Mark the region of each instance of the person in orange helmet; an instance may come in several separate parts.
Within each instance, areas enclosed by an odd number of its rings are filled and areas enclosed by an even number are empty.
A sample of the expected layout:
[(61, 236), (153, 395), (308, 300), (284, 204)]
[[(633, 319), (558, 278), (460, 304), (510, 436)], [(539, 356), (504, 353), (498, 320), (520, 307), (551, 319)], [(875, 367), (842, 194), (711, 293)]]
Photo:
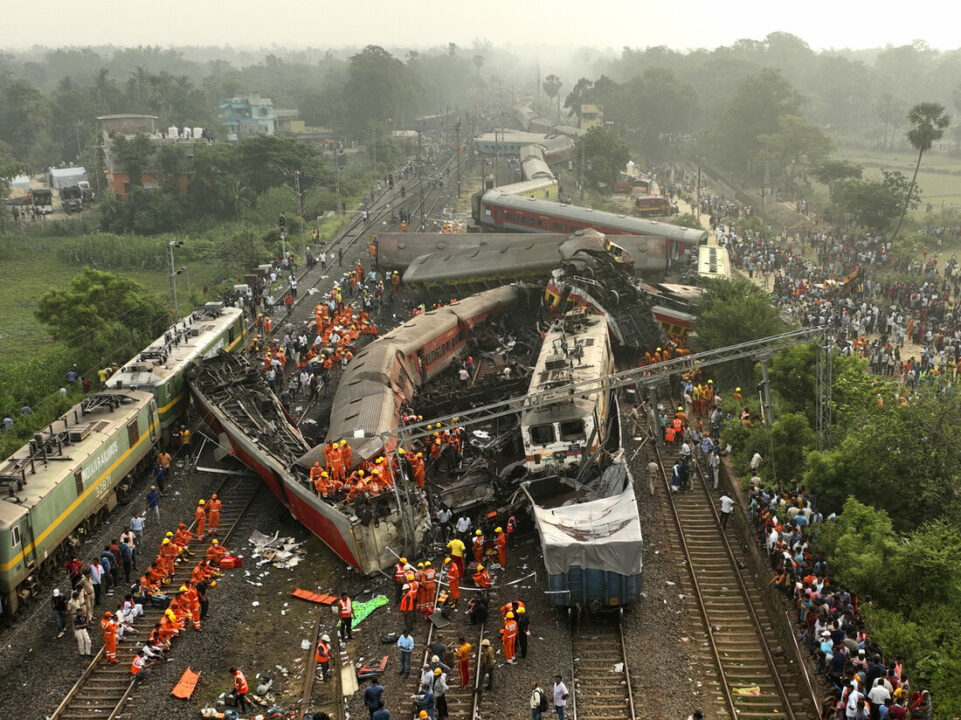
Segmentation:
[(105, 651), (105, 656), (108, 663), (117, 663), (117, 633), (118, 625), (111, 612), (107, 610), (104, 614), (100, 624), (104, 639)]

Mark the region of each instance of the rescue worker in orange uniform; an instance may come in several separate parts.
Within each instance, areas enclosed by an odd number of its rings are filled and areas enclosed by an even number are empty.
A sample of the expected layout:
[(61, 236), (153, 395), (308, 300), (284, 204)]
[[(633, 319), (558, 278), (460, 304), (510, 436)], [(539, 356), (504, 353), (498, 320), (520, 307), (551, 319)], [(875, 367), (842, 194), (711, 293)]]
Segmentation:
[(407, 564), (407, 557), (401, 557), (394, 566), (394, 578), (396, 589), (395, 601), (399, 604), (401, 600), (403, 592), (403, 586), (406, 582)]
[(340, 446), (341, 458), (347, 473), (352, 469), (352, 449), (345, 439), (340, 439)]
[(416, 610), (417, 595), (418, 589), (406, 583), (403, 587), (404, 593), (400, 602), (399, 609), (404, 617), (404, 628), (409, 632), (413, 632), (414, 614)]
[(338, 445), (334, 445), (331, 449), (330, 454), (330, 476), (336, 481), (343, 481), (346, 475), (343, 460), (343, 455)]
[(205, 554), (206, 560), (214, 566), (218, 568), (222, 557), (228, 554), (228, 551), (224, 547), (220, 545), (218, 539), (213, 539)]
[(472, 549), (475, 562), (482, 562), (483, 558), (485, 540), (481, 530), (479, 529), (475, 531), (475, 536), (472, 543)]
[(315, 490), (318, 494), (321, 494), (322, 483), (317, 482), (319, 481), (324, 470), (319, 461), (316, 461), (310, 469), (309, 478)]
[(345, 591), (337, 602), (340, 620), (340, 632), (341, 640), (345, 642), (352, 638), (352, 631), (351, 627), (354, 614), (352, 600)]
[(436, 591), (437, 571), (431, 565), (430, 561), (425, 561), (424, 566), (423, 581), (424, 593), (427, 599), (427, 606), (424, 611), (428, 614), (431, 610)]
[(323, 680), (328, 681), (330, 653), (330, 638), (328, 634), (323, 634), (318, 642), (315, 655), (317, 665), (321, 672)]
[(104, 639), (105, 651), (105, 656), (108, 663), (117, 663), (117, 634), (118, 624), (113, 618), (113, 613), (107, 610), (104, 614), (100, 624)]
[(184, 585), (180, 587), (181, 596), (188, 609), (194, 629), (199, 631), (201, 629), (200, 616), (200, 607), (199, 596), (196, 589), (191, 585)]
[(175, 559), (179, 552), (177, 545), (172, 542), (171, 538), (167, 537), (162, 542), (160, 550), (160, 555), (163, 560), (163, 567), (167, 575), (173, 574), (175, 567)]
[(422, 453), (419, 452), (409, 458), (410, 463), (411, 465), (413, 478), (418, 488), (424, 489), (425, 485), (425, 466)]
[(216, 493), (212, 493), (211, 499), (207, 504), (209, 530), (209, 534), (214, 535), (218, 533), (222, 507), (222, 502), (218, 497)]
[(474, 583), (478, 588), (488, 589), (491, 587), (492, 581), (488, 572), (483, 565), (478, 565), (477, 570), (472, 577)]
[(460, 597), (459, 583), (461, 576), (459, 567), (457, 563), (452, 562), (451, 558), (447, 557), (444, 562), (447, 570), (447, 579), (449, 586), (449, 602), (451, 607), (455, 608)]
[(513, 664), (515, 655), (515, 645), (518, 634), (518, 627), (514, 617), (514, 612), (508, 612), (505, 617), (505, 627), (500, 631), (504, 647), (505, 657), (508, 663)]
[(204, 499), (200, 499), (195, 510), (195, 519), (196, 523), (194, 532), (198, 539), (202, 540), (204, 535), (207, 519)]
[(506, 569), (507, 547), (507, 536), (501, 527), (496, 527), (495, 532), (497, 533), (496, 544), (498, 557), (498, 561), (502, 569)]
[(418, 588), (416, 604), (418, 612), (428, 613), (434, 596), (428, 598), (426, 590), (426, 571), (424, 563), (418, 563), (417, 570), (415, 575)]

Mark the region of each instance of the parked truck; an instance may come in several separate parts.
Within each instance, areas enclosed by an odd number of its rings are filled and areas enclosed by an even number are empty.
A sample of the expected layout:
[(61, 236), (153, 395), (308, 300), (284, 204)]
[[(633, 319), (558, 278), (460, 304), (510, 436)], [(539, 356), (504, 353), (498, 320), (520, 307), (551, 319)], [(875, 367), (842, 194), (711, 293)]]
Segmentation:
[(76, 185), (61, 188), (59, 191), (60, 199), (64, 212), (69, 215), (73, 212), (80, 212), (83, 208), (83, 195), (80, 187)]

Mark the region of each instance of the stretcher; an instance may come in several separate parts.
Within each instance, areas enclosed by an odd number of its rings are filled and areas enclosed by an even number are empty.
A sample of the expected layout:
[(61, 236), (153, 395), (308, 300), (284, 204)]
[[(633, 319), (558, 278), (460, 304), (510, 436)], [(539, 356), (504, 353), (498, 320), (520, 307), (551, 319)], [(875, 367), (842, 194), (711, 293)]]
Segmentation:
[(315, 593), (304, 589), (297, 588), (290, 594), (294, 597), (319, 604), (332, 605), (337, 599), (335, 596), (331, 595)]
[(186, 700), (190, 698), (200, 678), (200, 672), (195, 672), (188, 666), (177, 683), (174, 687), (171, 694), (175, 697)]

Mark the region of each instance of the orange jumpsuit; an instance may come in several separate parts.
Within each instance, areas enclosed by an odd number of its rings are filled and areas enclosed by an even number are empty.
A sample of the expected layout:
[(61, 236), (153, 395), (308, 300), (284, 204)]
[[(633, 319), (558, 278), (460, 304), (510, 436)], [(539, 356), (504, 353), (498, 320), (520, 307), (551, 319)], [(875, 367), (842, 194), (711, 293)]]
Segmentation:
[(496, 546), (497, 544), (498, 561), (502, 568), (506, 568), (507, 548), (507, 535), (503, 532), (497, 533)]
[(222, 508), (222, 501), (218, 498), (212, 498), (207, 505), (209, 528), (210, 534), (216, 535), (219, 528), (220, 519)]
[(417, 486), (422, 489), (425, 487), (425, 467), (423, 459), (415, 456), (409, 458), (412, 470), (413, 478)]
[(515, 619), (506, 619), (504, 628), (501, 631), (502, 638), (504, 646), (505, 658), (509, 661), (513, 661), (515, 654), (515, 645), (518, 634), (518, 627)]
[(339, 448), (335, 447), (330, 451), (331, 477), (337, 481), (342, 481), (345, 477), (345, 470), (343, 460), (343, 456)]
[(483, 559), (484, 545), (485, 541), (483, 536), (474, 536), (472, 547), (475, 562), (481, 563)]
[(200, 615), (200, 607), (199, 596), (196, 589), (191, 585), (187, 585), (188, 589), (182, 595), (192, 617), (192, 621), (194, 629), (201, 630)]
[(454, 562), (452, 562), (447, 565), (447, 577), (449, 585), (449, 593), (452, 604), (456, 604), (460, 597), (459, 582), (461, 576), (459, 566)]
[(474, 574), (472, 578), (476, 586), (480, 588), (489, 589), (491, 586), (491, 578), (487, 570), (485, 569)]
[(219, 545), (213, 545), (213, 544), (208, 547), (205, 558), (214, 565), (219, 567), (220, 559), (227, 554), (227, 549)]
[(175, 560), (179, 552), (178, 546), (172, 542), (161, 545), (160, 555), (162, 558), (164, 563), (163, 567), (168, 575), (173, 574), (175, 569)]
[(204, 506), (198, 505), (195, 510), (195, 514), (196, 526), (194, 531), (198, 538), (202, 538), (203, 536), (206, 524), (206, 512)]
[(110, 663), (117, 663), (117, 622), (112, 618), (105, 618), (101, 620), (101, 627), (104, 639), (106, 660)]

